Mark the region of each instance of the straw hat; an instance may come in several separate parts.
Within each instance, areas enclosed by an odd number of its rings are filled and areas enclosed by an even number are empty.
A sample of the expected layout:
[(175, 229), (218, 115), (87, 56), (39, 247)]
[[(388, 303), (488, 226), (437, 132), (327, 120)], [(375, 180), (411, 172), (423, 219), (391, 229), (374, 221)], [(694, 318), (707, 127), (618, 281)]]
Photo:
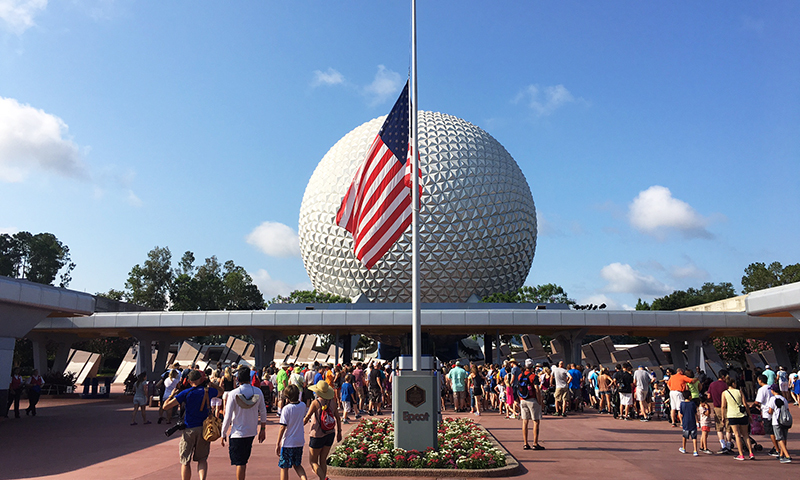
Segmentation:
[(322, 398), (328, 400), (332, 399), (335, 393), (328, 383), (324, 380), (319, 380), (316, 384), (309, 387), (309, 390), (314, 392), (318, 394)]

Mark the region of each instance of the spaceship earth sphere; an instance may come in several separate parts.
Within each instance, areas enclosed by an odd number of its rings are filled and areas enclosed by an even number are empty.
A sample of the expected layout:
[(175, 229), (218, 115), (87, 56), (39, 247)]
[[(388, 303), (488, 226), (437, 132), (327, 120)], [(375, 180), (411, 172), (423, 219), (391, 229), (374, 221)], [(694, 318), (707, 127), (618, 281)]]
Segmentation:
[[(418, 124), (422, 196), (420, 214), (420, 295), (423, 303), (464, 302), (473, 294), (480, 298), (498, 292), (506, 292), (521, 287), (528, 275), (535, 253), (537, 232), (535, 205), (526, 179), (515, 161), (500, 143), (482, 129), (462, 119), (442, 113), (420, 111)], [(411, 301), (411, 229), (368, 271), (354, 255), (351, 234), (335, 224), (336, 213), (354, 175), (386, 117), (381, 117), (365, 123), (345, 135), (323, 157), (308, 182), (300, 209), (299, 230), (301, 253), (307, 273), (318, 291), (354, 298), (362, 294), (374, 302), (400, 303)]]

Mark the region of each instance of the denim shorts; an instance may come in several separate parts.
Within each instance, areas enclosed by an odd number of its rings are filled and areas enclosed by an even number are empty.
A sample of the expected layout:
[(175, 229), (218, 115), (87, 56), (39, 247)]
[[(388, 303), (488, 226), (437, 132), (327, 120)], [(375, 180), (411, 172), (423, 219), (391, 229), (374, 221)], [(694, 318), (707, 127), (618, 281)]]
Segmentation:
[(278, 466), (282, 469), (288, 469), (293, 467), (302, 465), (303, 455), (303, 446), (299, 447), (282, 447), (281, 452), (280, 458)]

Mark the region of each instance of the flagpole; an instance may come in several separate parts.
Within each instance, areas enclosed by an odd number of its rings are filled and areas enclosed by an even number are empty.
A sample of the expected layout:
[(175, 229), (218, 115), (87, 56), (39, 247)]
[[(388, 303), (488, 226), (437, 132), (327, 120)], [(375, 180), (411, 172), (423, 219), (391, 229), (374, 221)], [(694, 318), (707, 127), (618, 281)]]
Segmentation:
[(413, 371), (418, 372), (421, 367), (421, 330), (420, 313), (419, 240), (419, 178), (418, 125), (417, 108), (418, 104), (417, 85), (417, 49), (416, 26), (416, 0), (412, 0), (412, 24), (411, 89), (412, 93), (410, 113), (412, 144), (412, 157), (410, 161), (414, 162), (412, 170), (412, 272), (412, 361)]

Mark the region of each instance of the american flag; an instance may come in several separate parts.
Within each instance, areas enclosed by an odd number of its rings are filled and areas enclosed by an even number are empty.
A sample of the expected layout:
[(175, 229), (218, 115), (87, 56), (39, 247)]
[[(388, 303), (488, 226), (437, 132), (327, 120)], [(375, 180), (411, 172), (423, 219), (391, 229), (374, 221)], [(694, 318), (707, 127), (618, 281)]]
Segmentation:
[(409, 120), (409, 86), (408, 81), (368, 151), (364, 161), (357, 171), (337, 213), (336, 223), (353, 234), (354, 255), (369, 269), (390, 249), (412, 222), (412, 185), (410, 153)]

